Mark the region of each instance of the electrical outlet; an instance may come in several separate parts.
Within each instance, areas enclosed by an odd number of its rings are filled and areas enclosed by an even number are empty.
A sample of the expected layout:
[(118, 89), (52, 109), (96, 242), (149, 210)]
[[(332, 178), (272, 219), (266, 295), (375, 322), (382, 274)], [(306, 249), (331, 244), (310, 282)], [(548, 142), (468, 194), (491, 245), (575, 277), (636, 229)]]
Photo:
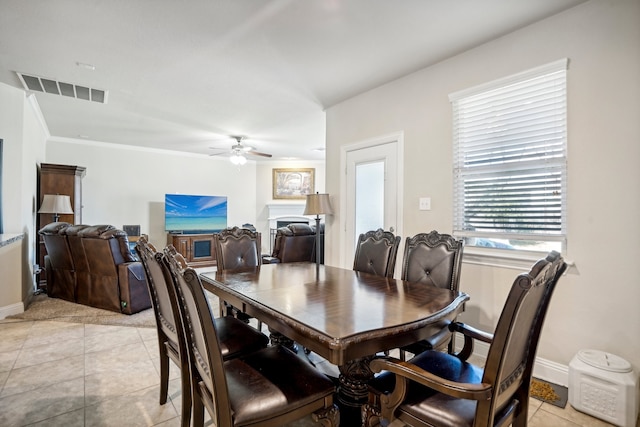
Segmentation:
[(431, 210), (431, 201), (430, 197), (421, 197), (419, 200), (419, 209), (422, 210)]

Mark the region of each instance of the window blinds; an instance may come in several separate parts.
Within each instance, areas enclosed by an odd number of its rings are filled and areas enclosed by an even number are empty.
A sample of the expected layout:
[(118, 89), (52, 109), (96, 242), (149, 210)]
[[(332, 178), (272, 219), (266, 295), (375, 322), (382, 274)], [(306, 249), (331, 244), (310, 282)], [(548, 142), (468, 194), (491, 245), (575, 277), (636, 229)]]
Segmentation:
[(487, 236), (542, 240), (561, 240), (565, 234), (566, 154), (566, 73), (567, 59), (524, 73), (451, 95), (453, 111), (454, 145), (454, 233), (464, 236)]

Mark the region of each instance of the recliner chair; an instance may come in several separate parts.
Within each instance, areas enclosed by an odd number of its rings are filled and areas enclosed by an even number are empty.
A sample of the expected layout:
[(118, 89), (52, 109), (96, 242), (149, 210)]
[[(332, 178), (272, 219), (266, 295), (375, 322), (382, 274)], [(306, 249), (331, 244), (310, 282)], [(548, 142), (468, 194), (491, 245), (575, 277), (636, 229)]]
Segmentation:
[(43, 238), (47, 252), (45, 259), (45, 266), (47, 273), (47, 292), (49, 296), (65, 299), (69, 301), (126, 314), (133, 314), (152, 306), (148, 295), (145, 274), (141, 263), (136, 260), (130, 250), (126, 233), (110, 225), (85, 226), (81, 225), (73, 226), (67, 223), (50, 223), (39, 231)]
[[(262, 260), (263, 264), (285, 263), (296, 262), (315, 262), (316, 234), (315, 228), (303, 223), (293, 223), (277, 229), (274, 244), (274, 248), (271, 256), (263, 255)], [(320, 234), (321, 244), (321, 262), (323, 262), (322, 252), (324, 236), (324, 228), (321, 224)]]

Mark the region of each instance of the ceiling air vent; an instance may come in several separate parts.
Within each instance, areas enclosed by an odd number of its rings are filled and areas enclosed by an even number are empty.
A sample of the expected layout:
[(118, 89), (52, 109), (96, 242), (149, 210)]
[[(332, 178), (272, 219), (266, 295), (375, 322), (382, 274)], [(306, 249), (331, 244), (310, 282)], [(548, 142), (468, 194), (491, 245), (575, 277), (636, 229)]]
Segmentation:
[(97, 102), (105, 104), (107, 100), (108, 91), (62, 82), (56, 80), (19, 73), (17, 74), (26, 90), (41, 92)]

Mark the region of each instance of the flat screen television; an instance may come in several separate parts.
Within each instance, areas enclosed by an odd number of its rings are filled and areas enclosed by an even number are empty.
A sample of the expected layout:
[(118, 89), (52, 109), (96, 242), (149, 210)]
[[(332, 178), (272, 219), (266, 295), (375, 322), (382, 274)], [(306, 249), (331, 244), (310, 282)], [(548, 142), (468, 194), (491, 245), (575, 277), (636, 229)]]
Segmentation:
[(220, 196), (165, 194), (165, 230), (169, 232), (189, 234), (210, 233), (219, 231), (227, 227), (227, 197)]

